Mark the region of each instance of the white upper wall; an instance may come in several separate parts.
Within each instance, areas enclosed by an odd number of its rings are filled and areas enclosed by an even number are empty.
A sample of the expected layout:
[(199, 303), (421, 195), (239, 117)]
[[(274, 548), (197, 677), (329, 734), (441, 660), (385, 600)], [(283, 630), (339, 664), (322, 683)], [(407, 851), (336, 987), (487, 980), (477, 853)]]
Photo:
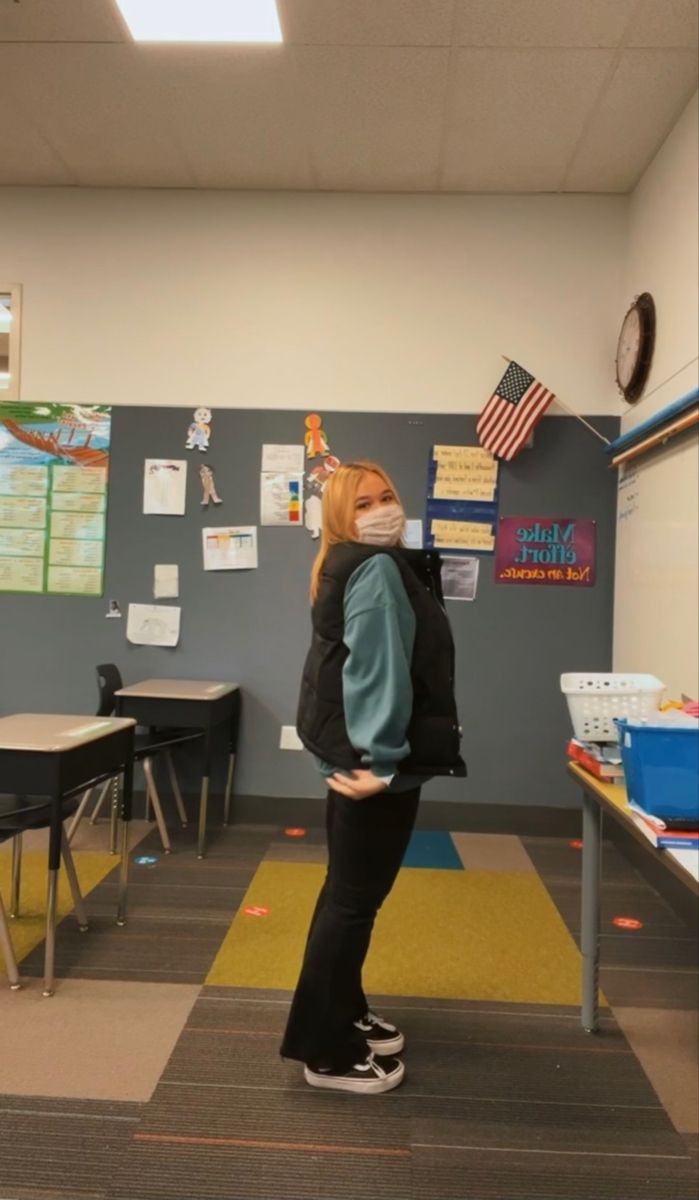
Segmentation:
[(634, 296), (646, 290), (654, 296), (657, 314), (657, 335), (653, 363), (644, 396), (623, 415), (622, 430), (626, 432), (696, 386), (699, 379), (699, 291), (697, 287), (699, 188), (698, 152), (699, 140), (699, 94), (695, 94), (630, 197), (627, 252), (623, 275), (625, 298), (629, 304)]
[(57, 189), (0, 189), (0, 276), (24, 286), (21, 398), (28, 401), (338, 410), (478, 412), (505, 369), (501, 353), (516, 358), (569, 405), (586, 414), (619, 414), (613, 362), (618, 329), (628, 198), (605, 196), (422, 196)]
[[(699, 457), (696, 429), (630, 462), (620, 496), (615, 575), (614, 670), (652, 673), (666, 684), (669, 697), (699, 696)], [(631, 196), (628, 245), (624, 274), (626, 301), (641, 291), (651, 291), (657, 306), (657, 338), (653, 365), (644, 397), (624, 415), (622, 428), (628, 431), (697, 386), (699, 325), (697, 294), (697, 254), (698, 104), (695, 96)]]

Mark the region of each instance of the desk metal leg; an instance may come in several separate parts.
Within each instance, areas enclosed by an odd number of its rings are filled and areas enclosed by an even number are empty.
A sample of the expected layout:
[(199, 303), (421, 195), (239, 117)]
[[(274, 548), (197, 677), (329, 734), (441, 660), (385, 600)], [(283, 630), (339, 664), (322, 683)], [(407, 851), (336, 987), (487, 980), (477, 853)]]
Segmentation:
[(198, 818), (198, 844), (197, 855), (198, 859), (204, 859), (206, 852), (206, 834), (208, 801), (212, 751), (212, 742), (211, 729), (206, 729), (204, 737), (204, 756)]
[(198, 859), (204, 859), (206, 851), (206, 830), (209, 784), (209, 778), (206, 774), (202, 779), (199, 807), (198, 836), (198, 848), (197, 855)]
[(21, 878), (22, 851), (23, 849), (23, 835), (19, 833), (13, 837), (12, 850), (11, 890), (10, 899), (10, 916), (13, 920), (19, 916)]
[(71, 850), (68, 837), (64, 829), (62, 829), (61, 844), (63, 860), (72, 896), (76, 917), (80, 932), (86, 932), (88, 928), (88, 920)]
[(235, 753), (230, 753), (229, 757), (227, 777), (225, 790), (224, 801), (223, 823), (224, 827), (229, 824), (231, 795), (232, 789), (233, 777), (235, 761)]
[(176, 805), (182, 828), (187, 828), (187, 817), (173, 761), (171, 752), (168, 750), (164, 752), (164, 756)]
[(118, 898), (116, 924), (123, 927), (126, 922), (126, 908), (128, 881), (129, 859), (129, 834), (132, 811), (133, 779), (133, 761), (126, 763), (123, 774), (122, 804), (121, 813), (121, 856), (118, 889)]
[(583, 973), (582, 982), (582, 1025), (586, 1032), (597, 1032), (599, 1025), (599, 954), (602, 812), (595, 798), (584, 790), (583, 795), (583, 840), (582, 863), (581, 930), (581, 944)]
[(111, 782), (110, 832), (110, 840), (109, 851), (111, 855), (116, 855), (117, 851), (119, 809), (119, 777), (115, 775)]
[(54, 988), (55, 943), (57, 894), (60, 865), (61, 845), (63, 830), (62, 824), (61, 797), (59, 794), (52, 797), (48, 860), (48, 880), (43, 995), (49, 997), (53, 995)]
[(6, 920), (2, 897), (0, 895), (0, 952), (4, 958), (9, 984), (11, 990), (19, 990), (21, 985), (12, 942)]

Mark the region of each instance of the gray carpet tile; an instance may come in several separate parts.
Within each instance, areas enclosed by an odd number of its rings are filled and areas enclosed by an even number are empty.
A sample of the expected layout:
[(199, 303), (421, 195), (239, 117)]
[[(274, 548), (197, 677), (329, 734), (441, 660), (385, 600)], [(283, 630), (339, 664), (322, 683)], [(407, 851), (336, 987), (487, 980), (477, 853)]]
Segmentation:
[[(629, 916), (641, 921), (645, 932), (671, 936), (686, 936), (687, 928), (658, 894), (650, 888), (648, 884), (640, 878), (634, 882), (624, 881), (616, 884), (605, 879), (601, 897), (601, 924), (603, 928), (611, 924), (615, 916)], [(580, 928), (581, 887), (579, 873), (567, 879), (547, 880), (547, 888), (568, 927), (572, 929)]]
[(561, 1154), (533, 1148), (528, 1152), (495, 1150), (469, 1142), (470, 1149), (452, 1147), (444, 1141), (437, 1147), (413, 1146), (413, 1200), (696, 1200), (696, 1179), (687, 1162), (671, 1158), (625, 1157), (619, 1152), (608, 1156), (567, 1153)]
[(0, 1197), (7, 1200), (106, 1200), (108, 1185), (130, 1143), (131, 1137), (138, 1124), (142, 1106), (134, 1103), (0, 1096)]
[[(172, 829), (173, 854), (164, 854), (155, 829), (131, 852), (126, 927), (115, 927), (119, 865), (88, 895), (86, 905), (90, 922), (90, 932), (81, 935), (72, 919), (61, 922), (57, 936), (56, 969), (57, 976), (154, 982), (203, 983), (250, 882), (269, 843), (270, 831), (238, 827), (215, 832), (209, 856), (202, 861), (196, 858), (196, 831)], [(33, 977), (43, 973), (43, 943), (24, 960), (23, 972)], [(157, 858), (154, 864), (138, 864), (138, 858)]]
[[(546, 880), (564, 879), (580, 874), (582, 850), (570, 844), (575, 839), (531, 837), (522, 836), (521, 841), (540, 875)], [(602, 868), (604, 880), (612, 884), (624, 883), (631, 884), (637, 883), (642, 878), (633, 865), (629, 863), (611, 842), (603, 839), (602, 848)]]
[[(696, 940), (665, 902), (613, 845), (604, 841), (601, 891), (600, 974), (601, 985), (610, 1004), (674, 1009), (694, 1009), (699, 998), (697, 969), (698, 955)], [(566, 839), (523, 838), (523, 842), (564, 922), (579, 946), (580, 942), (580, 883), (581, 855)], [(612, 923), (616, 916), (632, 917), (643, 922), (641, 930), (621, 930)]]
[[(131, 916), (125, 928), (117, 928), (112, 918), (98, 917), (92, 920), (90, 930), (84, 934), (79, 932), (74, 922), (66, 920), (59, 927), (56, 942), (56, 976), (66, 977), (156, 982), (201, 983), (206, 976), (228, 927), (227, 918), (220, 922), (171, 919), (159, 920), (153, 917)], [(22, 974), (39, 977), (43, 972), (43, 942), (22, 962)]]
[(290, 1145), (278, 1150), (263, 1146), (137, 1142), (129, 1150), (108, 1192), (108, 1200), (408, 1200), (411, 1195), (411, 1158), (407, 1151), (389, 1155), (360, 1151), (352, 1153), (321, 1146), (297, 1147)]
[(699, 982), (696, 972), (690, 970), (674, 971), (660, 969), (606, 966), (602, 963), (600, 974), (600, 984), (610, 1004), (617, 1006), (655, 1008), (669, 1010), (696, 1010), (699, 1003)]
[(265, 861), (327, 863), (327, 849), (325, 845), (304, 840), (297, 841), (290, 839), (285, 842), (272, 842), (264, 857)]

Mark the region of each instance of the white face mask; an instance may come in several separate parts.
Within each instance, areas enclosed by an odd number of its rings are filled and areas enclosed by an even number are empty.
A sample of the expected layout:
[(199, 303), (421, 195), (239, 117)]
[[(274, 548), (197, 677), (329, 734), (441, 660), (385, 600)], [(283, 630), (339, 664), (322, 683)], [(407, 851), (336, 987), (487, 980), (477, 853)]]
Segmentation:
[(359, 542), (370, 545), (385, 545), (394, 546), (398, 544), (404, 529), (405, 521), (405, 515), (400, 505), (396, 504), (385, 504), (364, 514), (358, 515), (355, 520)]

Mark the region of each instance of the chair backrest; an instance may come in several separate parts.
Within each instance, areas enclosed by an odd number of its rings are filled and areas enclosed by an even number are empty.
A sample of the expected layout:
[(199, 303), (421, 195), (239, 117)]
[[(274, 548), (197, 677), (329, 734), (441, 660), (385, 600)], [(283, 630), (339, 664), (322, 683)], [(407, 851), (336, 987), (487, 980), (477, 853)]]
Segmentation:
[(114, 693), (124, 685), (118, 667), (112, 663), (96, 665), (99, 694), (99, 705), (96, 715), (102, 717), (112, 715), (115, 707), (114, 698)]

